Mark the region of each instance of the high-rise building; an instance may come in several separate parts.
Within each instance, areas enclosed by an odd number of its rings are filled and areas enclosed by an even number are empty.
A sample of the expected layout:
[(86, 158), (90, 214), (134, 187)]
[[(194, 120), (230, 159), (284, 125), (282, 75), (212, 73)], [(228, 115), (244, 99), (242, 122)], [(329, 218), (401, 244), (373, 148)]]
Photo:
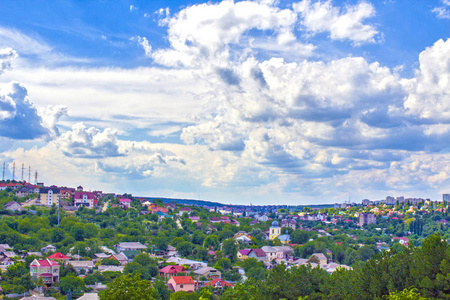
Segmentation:
[(361, 226), (361, 227), (365, 224), (376, 224), (376, 216), (372, 213), (363, 213), (359, 215), (359, 226)]

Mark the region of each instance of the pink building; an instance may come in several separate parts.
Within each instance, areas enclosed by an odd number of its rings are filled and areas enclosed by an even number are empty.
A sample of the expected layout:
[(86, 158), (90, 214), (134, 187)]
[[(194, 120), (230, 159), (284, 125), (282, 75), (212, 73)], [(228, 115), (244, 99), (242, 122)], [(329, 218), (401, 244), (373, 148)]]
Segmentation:
[(130, 208), (131, 203), (131, 199), (121, 198), (120, 200), (119, 198), (119, 203), (124, 206), (128, 208)]
[(160, 269), (159, 274), (160, 272), (160, 276), (164, 276), (165, 278), (169, 278), (176, 275), (177, 273), (184, 272), (184, 270), (183, 266), (175, 265), (170, 265)]
[(59, 282), (59, 264), (56, 262), (48, 259), (42, 260), (38, 260), (36, 259), (31, 262), (30, 267), (30, 274), (33, 279), (36, 280), (40, 277), (42, 278), (45, 285), (51, 286), (55, 283)]
[(174, 292), (182, 291), (189, 292), (194, 292), (195, 290), (195, 283), (191, 276), (174, 276), (168, 280), (168, 288)]

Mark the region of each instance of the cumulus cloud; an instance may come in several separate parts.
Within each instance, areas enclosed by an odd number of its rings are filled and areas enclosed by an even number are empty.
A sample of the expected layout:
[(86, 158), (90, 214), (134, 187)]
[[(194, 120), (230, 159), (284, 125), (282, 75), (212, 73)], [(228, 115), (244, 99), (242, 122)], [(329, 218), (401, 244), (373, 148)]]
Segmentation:
[(87, 128), (83, 123), (78, 123), (72, 126), (72, 130), (65, 132), (55, 141), (65, 155), (69, 156), (87, 158), (95, 158), (125, 155), (120, 151), (117, 139), (117, 131), (111, 128), (106, 128), (102, 131), (94, 127)]
[(322, 32), (329, 32), (332, 39), (337, 40), (350, 40), (355, 44), (374, 43), (378, 32), (372, 25), (368, 25), (363, 23), (366, 19), (375, 16), (375, 10), (371, 3), (361, 2), (355, 5), (348, 5), (343, 9), (332, 5), (332, 1), (323, 1), (312, 2), (309, 0), (304, 0), (294, 4), (294, 10), (300, 13), (302, 17), (301, 25), (308, 31), (314, 34)]
[(295, 41), (295, 36), (293, 32), (294, 26), (297, 20), (297, 16), (295, 12), (289, 9), (280, 9), (267, 2), (261, 2), (243, 1), (235, 3), (231, 1), (223, 1), (216, 4), (208, 3), (189, 6), (167, 21), (168, 31), (168, 39), (171, 45), (170, 49), (159, 49), (152, 54), (153, 59), (158, 63), (169, 66), (198, 66), (209, 64), (212, 59), (216, 65), (225, 67), (229, 58), (235, 54), (229, 45), (244, 48), (248, 45), (241, 45), (242, 35), (250, 30), (256, 30), (264, 32), (270, 32), (279, 37), (278, 41), (282, 44), (288, 44)]
[(445, 41), (441, 39), (437, 41), (434, 45), (428, 48), (421, 53), (419, 57), (420, 67), (416, 72), (415, 77), (409, 80), (404, 80), (403, 83), (409, 94), (404, 104), (409, 114), (425, 119), (433, 120), (435, 122), (439, 122), (450, 123), (450, 38)]
[(4, 49), (0, 49), (0, 75), (6, 70), (10, 69), (11, 67), (11, 62), (16, 58), (18, 57), (17, 52), (10, 48), (6, 48)]
[(0, 136), (7, 137), (13, 139), (33, 139), (45, 136), (49, 133), (48, 129), (43, 126), (42, 119), (38, 113), (36, 107), (29, 100), (27, 94), (27, 89), (18, 83), (14, 82), (9, 84), (7, 88), (3, 90), (0, 90)]

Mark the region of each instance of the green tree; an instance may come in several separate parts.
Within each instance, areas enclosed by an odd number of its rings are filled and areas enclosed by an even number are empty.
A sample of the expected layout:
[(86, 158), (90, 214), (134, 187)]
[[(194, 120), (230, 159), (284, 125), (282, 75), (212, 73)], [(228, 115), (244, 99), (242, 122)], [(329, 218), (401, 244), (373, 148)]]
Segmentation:
[(107, 285), (107, 289), (103, 291), (100, 291), (98, 295), (100, 300), (152, 300), (157, 299), (159, 295), (156, 289), (152, 286), (150, 281), (146, 280), (142, 280), (138, 274), (133, 276), (129, 275), (125, 275), (115, 278), (113, 282)]
[(70, 275), (62, 278), (61, 277), (60, 284), (60, 289), (62, 294), (67, 295), (68, 292), (71, 291), (73, 296), (81, 296), (82, 292), (85, 288), (84, 282), (81, 278), (71, 275)]

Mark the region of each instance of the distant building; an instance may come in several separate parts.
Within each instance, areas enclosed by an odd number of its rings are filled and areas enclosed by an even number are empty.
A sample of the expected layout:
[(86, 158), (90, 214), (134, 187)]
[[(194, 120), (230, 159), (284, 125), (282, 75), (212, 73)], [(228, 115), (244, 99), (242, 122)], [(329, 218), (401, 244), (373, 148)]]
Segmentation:
[(272, 225), (270, 228), (269, 239), (272, 240), (279, 236), (281, 233), (281, 227), (280, 227), (278, 222), (273, 220)]
[(43, 204), (47, 205), (51, 205), (53, 204), (58, 205), (61, 197), (60, 190), (59, 188), (53, 187), (43, 187), (39, 189), (40, 197), (40, 202)]
[(362, 205), (365, 206), (369, 205), (371, 201), (368, 199), (363, 199), (362, 201)]
[(448, 202), (450, 202), (450, 194), (443, 194), (443, 201)]
[(362, 226), (366, 224), (376, 224), (376, 216), (374, 214), (370, 213), (363, 213), (359, 215), (359, 226)]
[(394, 197), (388, 196), (386, 198), (386, 204), (390, 205), (394, 205), (396, 201)]
[(74, 193), (74, 206), (78, 207), (83, 206), (90, 209), (94, 207), (95, 196), (93, 192), (80, 192), (78, 191)]

